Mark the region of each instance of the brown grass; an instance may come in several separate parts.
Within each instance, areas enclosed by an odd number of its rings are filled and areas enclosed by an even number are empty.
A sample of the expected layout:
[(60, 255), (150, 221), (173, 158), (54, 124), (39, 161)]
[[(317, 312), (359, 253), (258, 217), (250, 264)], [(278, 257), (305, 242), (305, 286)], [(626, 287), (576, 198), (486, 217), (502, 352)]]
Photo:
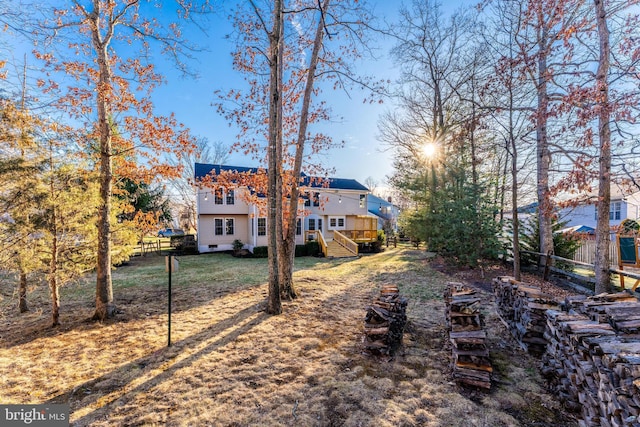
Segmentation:
[[(63, 296), (63, 327), (50, 329), (46, 297), (40, 288), (29, 295), (33, 311), (20, 317), (13, 307), (15, 296), (3, 284), (0, 349), (0, 403), (70, 403), (72, 425), (297, 426), (541, 426), (570, 425), (552, 396), (546, 394), (536, 368), (538, 362), (520, 351), (497, 318), (489, 294), (485, 293), (487, 326), (491, 337), (491, 353), (496, 369), (496, 384), (490, 393), (462, 389), (450, 380), (450, 351), (444, 325), (444, 304), (441, 297), (446, 282), (451, 278), (430, 268), (426, 253), (404, 248), (351, 260), (299, 259), (295, 276), (299, 299), (284, 303), (284, 315), (271, 317), (264, 313), (266, 293), (266, 260), (236, 260), (225, 255), (185, 257), (174, 279), (174, 312), (172, 316), (172, 346), (167, 348), (166, 284), (164, 273), (153, 275), (163, 268), (161, 258), (140, 259), (133, 265), (118, 269), (114, 276), (116, 302), (122, 311), (113, 322), (93, 323), (84, 321), (91, 315), (91, 282), (67, 287)], [(367, 355), (361, 343), (365, 308), (374, 299), (383, 283), (398, 283), (402, 294), (409, 298), (408, 323), (402, 346), (394, 358)], [(262, 281), (256, 286), (243, 270), (260, 271)], [(229, 275), (221, 275), (222, 264)]]

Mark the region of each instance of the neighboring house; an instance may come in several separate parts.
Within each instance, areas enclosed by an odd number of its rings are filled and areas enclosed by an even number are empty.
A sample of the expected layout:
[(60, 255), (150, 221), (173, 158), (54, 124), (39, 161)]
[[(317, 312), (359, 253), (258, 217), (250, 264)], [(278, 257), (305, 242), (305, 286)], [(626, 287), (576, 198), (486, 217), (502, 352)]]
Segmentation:
[[(305, 213), (299, 218), (296, 233), (296, 244), (303, 244), (308, 240), (318, 240), (326, 256), (348, 256), (341, 249), (347, 248), (350, 255), (357, 255), (357, 244), (376, 240), (377, 219), (367, 213), (368, 188), (352, 179), (331, 178), (322, 182), (304, 175), (301, 190), (303, 198), (299, 203), (299, 210)], [(202, 188), (197, 190), (198, 248), (200, 252), (227, 251), (233, 249), (233, 242), (239, 239), (250, 252), (257, 246), (268, 246), (266, 209), (248, 201), (248, 188), (241, 187), (227, 190), (220, 189)], [(200, 180), (212, 172), (216, 175), (223, 171), (256, 173), (258, 169), (252, 168), (195, 163), (195, 180)], [(266, 202), (264, 196), (259, 198)]]
[[(640, 218), (640, 191), (632, 192), (628, 191), (624, 191), (616, 186), (612, 186), (611, 191), (609, 218), (610, 227), (618, 226), (624, 219), (636, 219)], [(583, 226), (595, 229), (597, 224), (597, 205), (595, 201), (597, 195), (589, 199), (593, 201), (586, 202), (574, 207), (569, 207), (561, 209), (559, 213), (559, 220), (566, 223), (564, 227), (570, 227)]]
[(377, 216), (378, 222), (377, 229), (385, 229), (385, 223), (389, 225), (390, 229), (394, 232), (398, 232), (398, 226), (399, 208), (391, 202), (391, 198), (386, 200), (371, 194), (370, 194), (367, 201), (368, 211), (371, 215)]

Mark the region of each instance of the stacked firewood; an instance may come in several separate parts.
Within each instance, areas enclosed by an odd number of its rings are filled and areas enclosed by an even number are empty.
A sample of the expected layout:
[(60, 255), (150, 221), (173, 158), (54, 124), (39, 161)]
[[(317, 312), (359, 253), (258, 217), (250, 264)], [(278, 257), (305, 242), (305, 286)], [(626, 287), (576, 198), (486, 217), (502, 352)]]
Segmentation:
[[(570, 297), (566, 298), (563, 309), (568, 312), (572, 310), (587, 316), (592, 320), (602, 323), (606, 323), (610, 321), (610, 316), (606, 311), (611, 311), (612, 315), (622, 321), (627, 312), (633, 313), (638, 306), (638, 299), (628, 292), (619, 292), (612, 294), (604, 294), (588, 297), (584, 296)], [(636, 321), (622, 325), (632, 331), (639, 332), (638, 328), (640, 322)]]
[(581, 413), (580, 426), (640, 426), (640, 340), (640, 332), (637, 327), (640, 322), (640, 303), (629, 294), (620, 293), (584, 298), (571, 298), (565, 302), (565, 308), (571, 312), (548, 311), (546, 336), (549, 342), (547, 352), (543, 358), (542, 372), (567, 408)]
[(366, 349), (375, 353), (388, 355), (393, 353), (402, 342), (403, 334), (407, 319), (406, 312), (407, 300), (399, 295), (398, 287), (394, 285), (383, 285), (379, 295), (368, 308), (365, 318), (364, 341)]
[(493, 279), (493, 289), (499, 316), (523, 349), (533, 355), (540, 356), (546, 351), (547, 342), (544, 337), (546, 325), (546, 311), (550, 309), (559, 309), (559, 303), (550, 295), (546, 294), (536, 287), (519, 282), (507, 275)]
[(450, 282), (445, 290), (446, 314), (447, 326), (449, 330), (449, 336), (452, 346), (453, 377), (460, 384), (489, 389), (491, 385), (491, 379), (492, 367), (486, 342), (486, 333), (483, 329), (483, 318), (481, 312), (481, 301), (476, 291), (461, 284)]

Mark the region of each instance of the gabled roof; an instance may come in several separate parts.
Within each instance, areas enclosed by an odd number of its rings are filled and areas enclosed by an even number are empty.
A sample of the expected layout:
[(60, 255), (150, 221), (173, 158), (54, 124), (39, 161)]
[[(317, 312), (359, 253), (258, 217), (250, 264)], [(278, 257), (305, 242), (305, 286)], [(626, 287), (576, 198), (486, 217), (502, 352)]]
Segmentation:
[(205, 177), (213, 171), (217, 175), (219, 175), (221, 171), (225, 171), (243, 173), (257, 173), (259, 169), (257, 168), (244, 167), (240, 166), (216, 165), (199, 163), (195, 163), (194, 172), (194, 176), (196, 180), (201, 179)]
[[(302, 184), (309, 187), (321, 189), (322, 188), (350, 190), (368, 192), (368, 188), (357, 181), (353, 179), (335, 178), (314, 178), (302, 173), (301, 175), (303, 179)], [(222, 171), (226, 171), (242, 173), (257, 173), (259, 168), (223, 165), (213, 165), (209, 164), (195, 163), (195, 180), (203, 178), (213, 171), (217, 175)]]
[(555, 233), (577, 233), (594, 234), (596, 230), (592, 227), (584, 225), (575, 225), (577, 226), (568, 227), (560, 230)]
[[(615, 183), (611, 183), (610, 192), (610, 201), (624, 201), (629, 197), (640, 193), (637, 188), (622, 186), (621, 184), (613, 182)], [(583, 197), (587, 200), (582, 204), (593, 204), (597, 201), (598, 195), (598, 191), (597, 186), (592, 192), (584, 193)]]
[(392, 202), (391, 202), (386, 199), (370, 194), (368, 198), (368, 202), (374, 204), (382, 204), (390, 206), (394, 206)]
[(353, 179), (337, 178), (326, 178), (310, 177), (303, 174), (302, 185), (319, 189), (324, 188), (349, 190), (369, 192), (368, 188)]

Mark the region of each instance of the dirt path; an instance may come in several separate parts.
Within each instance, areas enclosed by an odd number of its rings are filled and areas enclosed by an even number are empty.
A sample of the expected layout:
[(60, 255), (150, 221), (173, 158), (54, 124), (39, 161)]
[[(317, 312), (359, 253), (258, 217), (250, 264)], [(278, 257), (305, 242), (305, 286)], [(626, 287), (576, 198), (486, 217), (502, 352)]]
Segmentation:
[[(71, 403), (73, 425), (306, 426), (572, 426), (544, 389), (537, 371), (537, 361), (519, 350), (496, 317), (489, 294), (485, 292), (487, 326), (496, 381), (491, 393), (464, 390), (451, 381), (449, 363), (450, 350), (444, 325), (442, 293), (448, 277), (430, 268), (425, 252), (399, 249), (350, 261), (328, 260), (315, 268), (295, 272), (299, 299), (284, 304), (285, 314), (276, 317), (263, 314), (266, 285), (221, 294), (214, 289), (176, 289), (172, 347), (166, 348), (166, 317), (151, 289), (131, 290), (119, 305), (127, 313), (127, 297), (138, 314), (101, 325), (78, 322), (60, 330), (19, 338), (8, 330), (3, 336), (0, 349), (0, 403)], [(383, 283), (395, 283), (409, 300), (408, 323), (401, 349), (392, 359), (366, 355), (362, 345), (363, 321), (367, 305), (374, 299)], [(13, 318), (7, 325), (19, 332), (20, 322)]]

